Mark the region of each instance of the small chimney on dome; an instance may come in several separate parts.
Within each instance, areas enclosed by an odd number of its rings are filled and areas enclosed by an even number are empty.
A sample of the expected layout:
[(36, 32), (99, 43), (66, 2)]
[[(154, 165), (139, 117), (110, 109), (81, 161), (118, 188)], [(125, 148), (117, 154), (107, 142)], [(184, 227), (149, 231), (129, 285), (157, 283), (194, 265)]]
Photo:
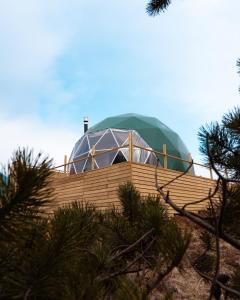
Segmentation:
[(88, 117), (84, 117), (84, 121), (83, 119), (84, 123), (84, 132), (85, 134), (88, 129)]

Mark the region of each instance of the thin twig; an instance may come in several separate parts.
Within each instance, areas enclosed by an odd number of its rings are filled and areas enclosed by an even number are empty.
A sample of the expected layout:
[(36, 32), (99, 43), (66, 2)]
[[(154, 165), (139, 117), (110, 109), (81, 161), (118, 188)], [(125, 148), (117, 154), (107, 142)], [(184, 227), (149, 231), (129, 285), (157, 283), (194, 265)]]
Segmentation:
[(121, 270), (108, 275), (100, 278), (98, 279), (101, 281), (107, 280), (112, 278), (123, 274), (134, 273), (138, 272), (142, 270), (142, 268), (140, 268), (135, 271), (133, 270), (129, 270), (134, 264), (142, 258), (143, 258), (145, 253), (151, 248), (155, 240), (154, 238), (148, 245), (144, 251), (139, 255), (129, 264)]
[(30, 295), (30, 294), (32, 290), (32, 289), (33, 288), (29, 287), (24, 296), (24, 300), (27, 300)]
[(119, 257), (129, 252), (133, 249), (142, 241), (154, 231), (154, 228), (153, 228), (147, 232), (140, 238), (132, 244), (125, 249), (120, 252), (119, 252), (111, 257), (110, 260), (110, 261), (114, 260)]
[[(217, 279), (215, 283), (219, 286), (224, 290), (229, 292), (239, 297), (240, 297), (240, 292), (225, 285), (218, 280)], [(189, 258), (188, 258), (191, 265), (195, 271), (197, 273), (203, 278), (208, 281), (212, 282), (214, 280), (211, 277), (199, 271), (194, 265)]]
[(211, 188), (209, 192), (210, 195), (199, 200), (194, 201), (186, 203), (182, 208), (183, 209), (184, 209), (188, 206), (191, 205), (198, 204), (207, 200), (209, 200), (209, 197), (213, 198), (215, 196), (219, 189), (219, 185), (220, 179), (218, 179), (217, 182), (216, 186), (212, 194), (211, 192)]
[(151, 285), (152, 286), (148, 286), (147, 291), (147, 295), (149, 295), (158, 285), (163, 279), (164, 278), (176, 267), (175, 263), (171, 263), (171, 265), (169, 265), (165, 271), (166, 272), (160, 273), (159, 273), (156, 279)]
[[(206, 222), (200, 217), (199, 217), (192, 213), (178, 206), (169, 196), (169, 190), (166, 195), (160, 185), (159, 187), (158, 180), (158, 176), (157, 171), (158, 163), (157, 163), (155, 171), (155, 181), (156, 189), (162, 197), (166, 203), (170, 205), (173, 209), (181, 215), (186, 217), (193, 222), (203, 228), (214, 234), (215, 234), (215, 229), (213, 226)], [(219, 237), (227, 242), (235, 248), (240, 250), (240, 241), (234, 238), (230, 235), (222, 231), (219, 233)]]
[[(171, 184), (172, 183), (185, 175), (186, 175), (193, 165), (193, 160), (192, 160), (187, 169), (179, 175), (177, 176), (176, 177), (165, 184), (161, 186), (162, 189)], [(157, 165), (158, 167), (158, 164)], [(156, 169), (157, 171), (157, 168)]]
[[(157, 190), (167, 204), (168, 204), (176, 211), (181, 215), (186, 217), (193, 222), (203, 228), (214, 234), (215, 234), (215, 230), (214, 226), (213, 226), (208, 223), (204, 221), (199, 217), (186, 210), (181, 209), (170, 197), (168, 192), (167, 196), (159, 187)], [(230, 235), (224, 231), (219, 234), (219, 237), (230, 244), (237, 249), (239, 249), (240, 251), (240, 241), (234, 238)]]

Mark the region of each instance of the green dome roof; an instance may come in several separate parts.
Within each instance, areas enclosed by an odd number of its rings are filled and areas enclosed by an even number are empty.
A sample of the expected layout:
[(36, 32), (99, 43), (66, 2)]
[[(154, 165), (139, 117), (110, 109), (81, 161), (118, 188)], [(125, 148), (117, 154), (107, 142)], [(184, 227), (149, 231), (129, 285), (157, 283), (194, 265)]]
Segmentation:
[[(152, 117), (145, 116), (137, 114), (124, 114), (116, 116), (107, 118), (88, 129), (87, 133), (92, 133), (103, 130), (109, 128), (124, 129), (133, 130), (137, 131), (140, 136), (146, 141), (151, 148), (159, 152), (163, 152), (163, 144), (167, 144), (167, 154), (179, 157), (185, 160), (188, 160), (189, 152), (187, 148), (177, 133), (175, 132), (156, 118)], [(188, 167), (188, 164), (174, 159), (168, 158), (168, 168), (183, 171)], [(163, 164), (162, 156), (159, 161)]]

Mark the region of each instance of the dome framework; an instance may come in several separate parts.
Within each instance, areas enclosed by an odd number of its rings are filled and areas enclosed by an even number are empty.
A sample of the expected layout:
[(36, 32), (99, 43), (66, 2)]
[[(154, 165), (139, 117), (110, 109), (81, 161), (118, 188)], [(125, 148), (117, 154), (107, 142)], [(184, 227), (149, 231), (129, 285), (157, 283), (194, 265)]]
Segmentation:
[[(177, 133), (156, 118), (135, 114), (124, 114), (105, 119), (89, 129), (85, 134), (76, 144), (72, 152), (69, 162), (73, 164), (69, 169), (71, 174), (82, 172), (92, 169), (99, 168), (127, 160), (143, 163), (155, 164), (157, 158), (161, 166), (166, 168), (183, 172), (186, 171), (189, 166), (190, 153), (182, 140)], [(133, 159), (128, 158), (127, 144), (126, 140), (129, 132), (133, 132), (133, 135), (139, 137), (140, 145), (133, 137)], [(109, 150), (116, 147), (123, 147), (114, 152)], [(151, 157), (145, 160), (142, 157), (148, 153)], [(146, 149), (144, 155), (144, 151), (140, 151), (138, 147)], [(96, 153), (96, 162), (93, 158)], [(167, 164), (165, 160), (166, 156), (167, 152)], [(120, 138), (122, 135), (122, 141)], [(102, 153), (104, 150), (106, 153)]]
[(131, 133), (131, 142), (133, 146), (132, 151), (132, 156), (131, 160), (138, 163), (157, 165), (157, 157), (149, 146), (141, 136), (134, 130), (128, 130), (112, 128), (108, 128), (100, 131), (86, 133), (75, 145), (75, 146), (70, 157), (70, 162), (72, 162), (69, 166), (69, 170), (70, 174), (74, 174), (84, 172), (92, 169), (96, 169), (122, 162), (129, 161), (129, 137)]

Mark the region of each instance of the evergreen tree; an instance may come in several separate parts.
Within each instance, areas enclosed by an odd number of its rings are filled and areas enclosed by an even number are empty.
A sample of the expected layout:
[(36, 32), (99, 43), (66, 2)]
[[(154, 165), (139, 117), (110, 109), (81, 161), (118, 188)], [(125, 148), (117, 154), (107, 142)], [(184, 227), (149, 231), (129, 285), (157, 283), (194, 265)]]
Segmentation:
[[(207, 234), (203, 238), (207, 249), (200, 256), (193, 265), (200, 275), (212, 283), (209, 300), (214, 296), (216, 300), (221, 298), (222, 289), (232, 297), (240, 297), (239, 269), (236, 270), (232, 279), (230, 274), (222, 274), (221, 269), (221, 255), (220, 238), (240, 251), (240, 229), (239, 225), (240, 213), (240, 108), (236, 108), (224, 115), (221, 123), (215, 122), (201, 128), (199, 133), (200, 143), (200, 150), (203, 154), (205, 158), (207, 166), (211, 167), (218, 177), (216, 181), (216, 187), (214, 191), (209, 191), (209, 194), (201, 200), (193, 200), (191, 204), (203, 202), (208, 203), (209, 207), (203, 214), (195, 214), (187, 210), (186, 207), (180, 207), (171, 199), (171, 195), (165, 193), (161, 187), (156, 182), (157, 188), (160, 194), (167, 203), (180, 214), (206, 230)], [(215, 241), (215, 251), (214, 256), (209, 255), (210, 251), (209, 234), (212, 235)], [(210, 264), (214, 266), (212, 276), (203, 273), (202, 271), (209, 272), (213, 270), (208, 268)], [(182, 176), (186, 175), (183, 172)]]
[(158, 198), (151, 197), (143, 198), (130, 182), (119, 187), (119, 195), (122, 206), (122, 210), (113, 209), (107, 212), (96, 211), (94, 207), (77, 203), (58, 209), (53, 215), (47, 218), (41, 214), (41, 208), (46, 202), (51, 200), (51, 192), (48, 187), (48, 183), (51, 178), (50, 161), (46, 159), (40, 161), (40, 155), (34, 160), (31, 152), (18, 150), (8, 168), (7, 182), (1, 181), (1, 199), (2, 207), (0, 223), (1, 232), (0, 249), (0, 299), (47, 299), (51, 300), (112, 299), (146, 299), (158, 288), (159, 284), (175, 267), (179, 267), (182, 258), (188, 246), (189, 240), (189, 235), (181, 231), (177, 224), (168, 217), (165, 207), (161, 204)]

